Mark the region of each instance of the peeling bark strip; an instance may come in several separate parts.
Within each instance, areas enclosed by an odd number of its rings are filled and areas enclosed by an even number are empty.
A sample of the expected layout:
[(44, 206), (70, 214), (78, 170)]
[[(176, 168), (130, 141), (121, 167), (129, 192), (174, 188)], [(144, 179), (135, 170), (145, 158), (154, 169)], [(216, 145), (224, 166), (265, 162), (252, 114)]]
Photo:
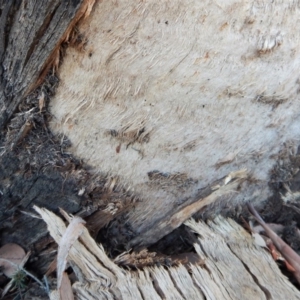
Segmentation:
[[(81, 236), (73, 245), (69, 253), (69, 259), (77, 266), (76, 270), (79, 280), (73, 284), (72, 288), (76, 298), (84, 300), (99, 299), (151, 299), (155, 300), (166, 299), (226, 299), (230, 300), (237, 299), (300, 299), (300, 293), (287, 279), (281, 272), (269, 253), (255, 245), (251, 236), (241, 227), (232, 220), (219, 217), (207, 225), (203, 222), (196, 222), (191, 219), (184, 224), (199, 235), (194, 244), (197, 255), (201, 258), (200, 262), (192, 263), (188, 266), (180, 265), (167, 268), (154, 266), (146, 267), (135, 271), (122, 269), (108, 258), (102, 246), (97, 244), (91, 237), (85, 227)], [(67, 229), (61, 219), (48, 210), (35, 207), (36, 210), (47, 224), (49, 232), (58, 245)], [(72, 220), (64, 214), (68, 221)]]
[(0, 69), (0, 128), (3, 128), (8, 120), (11, 116), (24, 96), (40, 83), (49, 68), (59, 57), (59, 50), (61, 43), (67, 39), (76, 22), (90, 12), (91, 8), (95, 1), (93, 0), (75, 0), (71, 1), (63, 0), (28, 1), (24, 0), (0, 0), (0, 60), (1, 64)]

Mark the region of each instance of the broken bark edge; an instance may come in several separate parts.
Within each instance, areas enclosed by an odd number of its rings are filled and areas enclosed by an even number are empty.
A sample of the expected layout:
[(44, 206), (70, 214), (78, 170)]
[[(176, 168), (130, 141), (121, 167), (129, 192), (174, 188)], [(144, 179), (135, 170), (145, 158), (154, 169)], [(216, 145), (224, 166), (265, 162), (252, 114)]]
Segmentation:
[(49, 57), (44, 64), (36, 82), (31, 85), (28, 89), (24, 96), (25, 97), (42, 84), (47, 74), (51, 68), (55, 68), (58, 60), (59, 62), (60, 50), (62, 44), (68, 42), (70, 36), (76, 25), (82, 20), (87, 18), (91, 12), (96, 0), (83, 0), (83, 1), (73, 19), (67, 28), (65, 32), (57, 43)]
[(141, 247), (148, 246), (156, 242), (183, 224), (187, 220), (202, 209), (207, 206), (212, 204), (221, 198), (232, 193), (237, 191), (243, 181), (244, 181), (250, 176), (245, 168), (234, 172), (232, 172), (221, 181), (223, 185), (215, 186), (211, 194), (206, 197), (202, 198), (195, 202), (181, 209), (170, 216), (166, 217), (159, 222), (155, 226), (150, 228), (150, 229), (134, 239), (127, 244), (127, 249), (134, 248), (141, 249)]

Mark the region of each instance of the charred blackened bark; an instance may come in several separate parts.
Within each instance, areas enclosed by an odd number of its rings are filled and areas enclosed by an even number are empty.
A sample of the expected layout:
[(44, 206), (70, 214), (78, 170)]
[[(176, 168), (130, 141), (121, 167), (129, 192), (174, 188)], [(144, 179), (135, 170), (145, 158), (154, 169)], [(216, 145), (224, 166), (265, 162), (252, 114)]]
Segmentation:
[[(87, 5), (91, 1), (79, 0), (47, 0), (43, 1), (27, 0), (0, 0), (0, 148), (0, 241), (1, 245), (11, 242), (17, 243), (28, 250), (38, 253), (47, 247), (51, 241), (46, 236), (46, 228), (41, 220), (33, 218), (30, 214), (31, 207), (36, 203), (54, 210), (64, 206), (67, 211), (74, 213), (79, 210), (83, 197), (78, 195), (78, 186), (80, 181), (87, 179), (85, 171), (81, 173), (79, 165), (71, 156), (64, 152), (64, 140), (59, 141), (55, 139), (47, 128), (47, 122), (49, 118), (47, 111), (48, 102), (59, 80), (52, 74), (59, 63), (62, 43), (66, 42), (76, 23), (84, 15)], [(44, 272), (52, 256), (47, 256), (46, 263), (40, 260), (39, 272)], [(43, 263), (44, 269), (40, 268)]]

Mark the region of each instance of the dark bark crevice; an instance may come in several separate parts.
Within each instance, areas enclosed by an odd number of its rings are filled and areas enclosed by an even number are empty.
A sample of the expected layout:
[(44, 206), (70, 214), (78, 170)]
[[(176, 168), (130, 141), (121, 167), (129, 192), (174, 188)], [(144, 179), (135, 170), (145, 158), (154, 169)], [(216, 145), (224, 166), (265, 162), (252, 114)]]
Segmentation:
[[(82, 14), (82, 7), (86, 0), (47, 0), (43, 1), (23, 0), (0, 0), (0, 246), (10, 242), (17, 243), (27, 251), (32, 250), (31, 260), (34, 267), (40, 274), (44, 273), (52, 259), (54, 255), (40, 256), (41, 251), (50, 247), (52, 239), (47, 238), (48, 234), (44, 222), (30, 216), (34, 204), (58, 212), (59, 206), (70, 213), (78, 212), (83, 204), (90, 201), (88, 194), (79, 196), (77, 191), (81, 185), (88, 184), (91, 176), (86, 172), (80, 162), (64, 151), (69, 144), (54, 137), (47, 126), (50, 116), (47, 109), (50, 98), (54, 93), (58, 80), (53, 74), (47, 74), (47, 66), (53, 61), (52, 54), (58, 51), (64, 39), (66, 32), (71, 30)], [(44, 107), (40, 109), (38, 97), (43, 93), (45, 97)], [(37, 82), (41, 83), (41, 76), (43, 72), (45, 81), (38, 89), (34, 90)], [(22, 128), (30, 121), (30, 129), (23, 133)]]
[(1, 62), (0, 75), (0, 128), (2, 129), (6, 126), (8, 121), (16, 110), (21, 100), (28, 94), (39, 78), (54, 51), (56, 51), (70, 25), (75, 18), (84, 0), (72, 1), (61, 0), (29, 1), (1, 1), (0, 6), (1, 10), (0, 23), (0, 58)]

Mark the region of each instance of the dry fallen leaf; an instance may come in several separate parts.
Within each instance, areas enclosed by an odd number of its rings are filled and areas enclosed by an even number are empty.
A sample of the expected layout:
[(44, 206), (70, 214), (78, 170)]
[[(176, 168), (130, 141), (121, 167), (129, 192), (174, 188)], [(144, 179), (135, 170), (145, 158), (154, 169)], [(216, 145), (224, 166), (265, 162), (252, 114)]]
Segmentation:
[(10, 243), (6, 244), (0, 248), (0, 266), (4, 275), (10, 278), (12, 278), (17, 271), (18, 271), (18, 267), (22, 262), (25, 256), (26, 255), (24, 250), (18, 245), (13, 243)]
[(69, 300), (74, 300), (74, 297), (72, 289), (71, 283), (68, 276), (66, 272), (63, 272), (62, 279), (62, 281), (60, 291), (60, 299)]
[(60, 241), (58, 250), (57, 259), (57, 289), (60, 290), (61, 285), (62, 281), (63, 273), (65, 269), (67, 261), (67, 257), (70, 250), (70, 249), (74, 243), (82, 233), (84, 228), (85, 221), (82, 218), (78, 217), (74, 217), (70, 223)]

